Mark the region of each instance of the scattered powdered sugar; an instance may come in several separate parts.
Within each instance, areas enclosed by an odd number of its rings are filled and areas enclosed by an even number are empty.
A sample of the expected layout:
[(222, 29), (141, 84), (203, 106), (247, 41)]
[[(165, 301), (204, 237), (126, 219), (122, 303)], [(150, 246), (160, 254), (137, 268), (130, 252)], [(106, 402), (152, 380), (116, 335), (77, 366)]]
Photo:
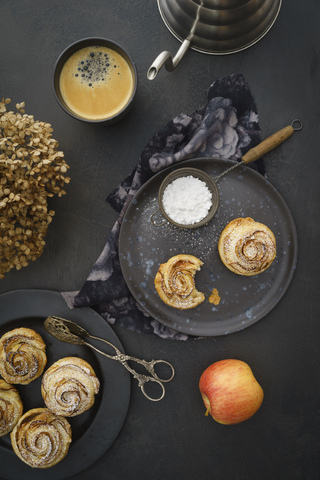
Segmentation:
[(174, 221), (183, 225), (189, 225), (197, 223), (206, 217), (212, 205), (212, 195), (205, 182), (191, 175), (187, 176), (181, 177), (174, 180), (165, 188), (162, 199), (162, 203), (165, 213)]

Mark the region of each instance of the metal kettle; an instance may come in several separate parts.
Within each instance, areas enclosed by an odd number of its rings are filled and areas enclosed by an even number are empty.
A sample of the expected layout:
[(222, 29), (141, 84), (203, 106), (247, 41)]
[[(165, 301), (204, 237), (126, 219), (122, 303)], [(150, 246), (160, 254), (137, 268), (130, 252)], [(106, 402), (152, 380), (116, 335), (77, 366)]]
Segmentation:
[(157, 75), (159, 71), (164, 65), (167, 71), (173, 71), (179, 63), (189, 48), (208, 54), (219, 55), (235, 53), (249, 47), (261, 39), (270, 29), (274, 23), (280, 11), (282, 0), (157, 0), (160, 13), (163, 20), (167, 27), (175, 37), (179, 39), (182, 43), (174, 57), (167, 50), (160, 53), (148, 70), (147, 77), (152, 81)]

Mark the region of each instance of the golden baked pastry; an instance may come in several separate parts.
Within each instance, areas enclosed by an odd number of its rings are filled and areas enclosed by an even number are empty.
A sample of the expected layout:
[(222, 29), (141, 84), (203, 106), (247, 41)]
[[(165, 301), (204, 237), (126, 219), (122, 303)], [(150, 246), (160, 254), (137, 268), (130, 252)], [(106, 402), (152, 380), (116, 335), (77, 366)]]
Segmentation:
[(203, 262), (193, 255), (179, 254), (168, 259), (168, 262), (161, 264), (155, 277), (155, 287), (162, 301), (168, 305), (178, 309), (189, 309), (195, 307), (205, 300), (204, 294), (198, 291), (195, 286), (195, 273), (200, 270)]
[(15, 426), (20, 418), (23, 412), (23, 404), (20, 397), (18, 390), (14, 387), (3, 380), (0, 379), (0, 436), (3, 436), (12, 431)]
[(45, 350), (46, 346), (41, 336), (32, 329), (21, 327), (12, 330), (4, 334), (0, 340), (0, 373), (4, 380), (11, 384), (28, 384), (40, 376), (45, 368), (47, 361)]
[(208, 299), (210, 303), (215, 305), (219, 305), (221, 298), (217, 289), (215, 287), (212, 291), (212, 292)]
[(273, 233), (266, 225), (254, 221), (251, 217), (245, 218), (238, 218), (231, 221), (223, 230), (218, 243), (218, 249), (221, 260), (228, 269), (237, 274), (248, 276), (256, 275), (265, 271), (271, 264), (275, 258), (276, 254), (276, 241)]
[(71, 426), (66, 418), (55, 414), (46, 408), (35, 408), (25, 413), (20, 419), (10, 435), (13, 450), (20, 459), (28, 465), (34, 468), (49, 468), (61, 461), (67, 455), (72, 438)]
[(81, 358), (75, 357), (65, 357), (54, 363), (45, 373), (42, 379), (41, 392), (46, 406), (52, 411), (59, 415), (70, 417), (78, 415), (91, 408), (95, 401), (95, 395), (99, 392), (100, 384), (99, 380), (90, 364)]

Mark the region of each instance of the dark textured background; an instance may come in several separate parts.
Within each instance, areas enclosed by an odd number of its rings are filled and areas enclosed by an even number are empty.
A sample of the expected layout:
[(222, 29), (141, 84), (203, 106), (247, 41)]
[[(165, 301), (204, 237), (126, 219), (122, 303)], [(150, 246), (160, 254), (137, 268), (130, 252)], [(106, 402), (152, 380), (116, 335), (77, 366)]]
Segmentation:
[[(233, 55), (211, 56), (189, 51), (176, 71), (168, 73), (163, 69), (153, 82), (147, 81), (146, 73), (157, 54), (164, 49), (175, 52), (179, 44), (162, 22), (155, 0), (67, 0), (14, 0), (2, 0), (0, 22), (0, 96), (12, 98), (14, 104), (25, 100), (27, 113), (51, 123), (70, 168), (71, 183), (64, 197), (50, 202), (56, 213), (48, 234), (45, 251), (40, 259), (21, 271), (11, 271), (0, 283), (0, 293), (22, 288), (40, 288), (63, 291), (80, 289), (102, 248), (116, 217), (115, 212), (105, 202), (105, 196), (133, 169), (144, 146), (162, 125), (181, 112), (189, 113), (205, 103), (207, 88), (217, 77), (234, 72), (243, 73), (256, 100), (263, 137), (267, 136), (299, 117), (305, 128), (269, 155), (266, 162), (267, 177), (282, 194), (294, 216), (299, 236), (299, 256), (297, 270), (287, 293), (280, 303), (267, 317), (243, 332), (224, 337), (190, 342), (174, 342), (146, 337), (121, 329), (115, 329), (126, 351), (145, 358), (165, 358), (176, 366), (176, 378), (168, 387), (166, 396), (161, 403), (152, 403), (144, 399), (134, 382), (128, 415), (119, 436), (104, 457), (74, 479), (137, 480), (210, 479), (226, 480), (319, 479), (319, 369), (320, 297), (318, 292), (319, 266), (319, 198), (320, 78), (319, 61), (320, 39), (320, 4), (318, 0), (284, 1), (277, 21), (266, 37), (249, 49)], [(52, 74), (56, 58), (65, 47), (86, 36), (105, 36), (123, 45), (135, 59), (140, 78), (138, 93), (132, 112), (121, 123), (107, 128), (81, 123), (66, 115), (55, 102), (52, 89)], [(264, 389), (265, 399), (259, 412), (246, 423), (230, 427), (223, 426), (204, 416), (204, 408), (198, 389), (198, 380), (203, 370), (214, 361), (233, 357), (248, 362)]]

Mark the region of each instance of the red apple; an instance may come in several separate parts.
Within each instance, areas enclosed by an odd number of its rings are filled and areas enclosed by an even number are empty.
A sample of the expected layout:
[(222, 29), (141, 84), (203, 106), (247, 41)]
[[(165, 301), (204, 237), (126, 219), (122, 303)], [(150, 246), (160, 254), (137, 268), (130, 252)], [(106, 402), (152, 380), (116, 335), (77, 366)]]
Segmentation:
[(207, 409), (206, 415), (210, 414), (218, 423), (229, 425), (239, 423), (245, 421), (255, 414), (260, 407), (262, 403), (264, 395), (263, 390), (255, 378), (249, 365), (242, 361), (235, 359), (226, 359), (217, 362), (208, 367), (202, 374), (199, 383), (199, 387), (205, 406)]

